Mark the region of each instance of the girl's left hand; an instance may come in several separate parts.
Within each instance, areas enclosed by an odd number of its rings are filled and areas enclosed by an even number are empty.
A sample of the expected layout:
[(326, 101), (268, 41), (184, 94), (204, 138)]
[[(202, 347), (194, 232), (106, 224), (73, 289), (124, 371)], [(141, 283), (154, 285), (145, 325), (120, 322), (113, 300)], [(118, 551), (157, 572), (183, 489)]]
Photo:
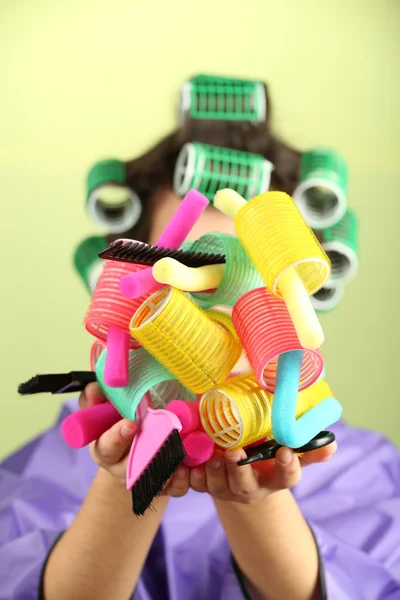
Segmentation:
[(301, 479), (301, 467), (314, 463), (328, 461), (337, 450), (336, 441), (327, 446), (304, 454), (301, 458), (292, 450), (288, 448), (280, 448), (274, 459), (238, 467), (237, 462), (246, 456), (244, 450), (228, 451), (216, 450), (209, 462), (204, 465), (190, 469), (187, 475), (191, 487), (198, 492), (207, 492), (215, 498), (224, 501), (247, 503), (257, 502), (274, 492), (294, 487)]

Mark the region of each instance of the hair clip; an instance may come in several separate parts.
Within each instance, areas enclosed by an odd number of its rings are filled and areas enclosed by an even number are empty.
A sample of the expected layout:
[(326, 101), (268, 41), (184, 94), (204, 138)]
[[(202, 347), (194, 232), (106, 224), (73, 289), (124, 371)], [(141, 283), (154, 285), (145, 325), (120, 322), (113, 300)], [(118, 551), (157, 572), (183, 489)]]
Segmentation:
[(86, 207), (89, 215), (93, 222), (111, 233), (119, 233), (130, 230), (139, 221), (142, 211), (142, 204), (140, 198), (127, 184), (125, 163), (115, 159), (109, 159), (94, 164), (87, 175), (87, 196)]
[(164, 258), (172, 258), (189, 267), (199, 267), (209, 265), (225, 263), (225, 256), (221, 254), (209, 253), (202, 253), (159, 247), (132, 240), (118, 240), (99, 252), (99, 257), (105, 260), (109, 260), (139, 264), (153, 267), (155, 263)]
[[(258, 462), (275, 458), (277, 452), (282, 446), (272, 439), (259, 445), (246, 448), (247, 458), (238, 461), (237, 465), (242, 466)], [(293, 449), (296, 453), (300, 454), (312, 451), (328, 445), (335, 441), (335, 436), (333, 432), (327, 431), (322, 431), (306, 444), (301, 447)]]
[(29, 395), (41, 393), (62, 394), (82, 391), (89, 383), (96, 381), (96, 376), (94, 372), (88, 371), (73, 371), (69, 373), (37, 375), (25, 382), (19, 385), (18, 389), (18, 393), (22, 395)]
[(261, 155), (253, 153), (198, 143), (186, 143), (182, 148), (178, 156), (174, 172), (173, 185), (175, 193), (182, 197), (192, 188), (196, 189), (203, 194), (212, 202), (215, 194), (219, 189), (230, 188), (235, 190), (247, 200), (268, 190), (270, 185), (271, 173), (274, 168), (273, 164)]

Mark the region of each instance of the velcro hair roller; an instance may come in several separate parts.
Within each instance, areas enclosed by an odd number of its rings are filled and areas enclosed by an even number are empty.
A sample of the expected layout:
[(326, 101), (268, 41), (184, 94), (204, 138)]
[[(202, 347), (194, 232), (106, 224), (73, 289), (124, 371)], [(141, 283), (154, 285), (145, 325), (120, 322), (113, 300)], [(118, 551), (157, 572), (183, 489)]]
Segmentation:
[(103, 267), (103, 262), (97, 254), (108, 245), (107, 239), (102, 236), (92, 236), (80, 242), (76, 248), (73, 258), (75, 269), (84, 283), (90, 294), (92, 294), (94, 290)]
[[(289, 313), (285, 303), (273, 296), (264, 287), (253, 290), (242, 296), (235, 306), (232, 315), (233, 322), (254, 372), (260, 386), (273, 393), (275, 389), (278, 359), (281, 354), (295, 350), (303, 350)], [(320, 349), (308, 349), (304, 351), (300, 374), (299, 390), (305, 389), (317, 381), (323, 370), (324, 360)]]
[(238, 300), (250, 290), (263, 286), (263, 280), (240, 242), (236, 237), (227, 234), (217, 233), (205, 234), (192, 244), (191, 251), (221, 254), (226, 257), (226, 262), (222, 278), (215, 292), (211, 293), (194, 293), (192, 296), (196, 303), (203, 308), (209, 308), (213, 306), (222, 306), (233, 307)]
[(267, 94), (265, 82), (200, 74), (183, 83), (181, 91), (179, 113), (179, 119), (181, 126), (188, 118), (199, 120), (244, 121), (261, 122), (266, 121), (267, 111)]
[(322, 288), (311, 297), (311, 302), (316, 312), (328, 312), (334, 309), (339, 305), (343, 298), (346, 290), (344, 283), (329, 280)]
[(293, 196), (304, 218), (313, 229), (322, 229), (335, 225), (345, 214), (347, 203), (348, 170), (346, 162), (340, 154), (333, 150), (325, 148), (316, 148), (302, 154), (300, 168), (300, 181), (294, 192)]
[(270, 181), (273, 165), (261, 155), (257, 154), (194, 142), (185, 144), (182, 148), (178, 156), (174, 172), (173, 185), (175, 193), (182, 197), (192, 188), (196, 189), (211, 201), (218, 190), (228, 187), (235, 190), (247, 200), (252, 197), (268, 190), (270, 185)]
[(163, 366), (159, 363), (142, 347), (129, 352), (129, 379), (127, 387), (115, 388), (107, 385), (104, 380), (104, 375), (107, 350), (102, 353), (96, 364), (96, 375), (99, 383), (104, 393), (124, 418), (136, 420), (136, 412), (139, 402), (148, 391), (154, 408), (164, 408), (168, 403), (177, 398), (194, 401), (197, 397), (190, 392)]
[(219, 322), (212, 318), (179, 289), (165, 286), (145, 300), (132, 318), (130, 326), (131, 335), (145, 348), (188, 389), (196, 393), (201, 393), (226, 379), (240, 356), (242, 348), (236, 336)]
[(87, 197), (86, 206), (88, 214), (94, 223), (110, 233), (120, 233), (130, 230), (139, 221), (142, 211), (142, 206), (140, 198), (127, 184), (125, 163), (114, 158), (96, 163), (90, 170), (87, 177)]
[(339, 222), (331, 227), (325, 229), (320, 232), (322, 246), (331, 262), (331, 270), (330, 281), (346, 284), (352, 280), (357, 273), (359, 266), (358, 241), (358, 220), (354, 211), (348, 208), (345, 214)]

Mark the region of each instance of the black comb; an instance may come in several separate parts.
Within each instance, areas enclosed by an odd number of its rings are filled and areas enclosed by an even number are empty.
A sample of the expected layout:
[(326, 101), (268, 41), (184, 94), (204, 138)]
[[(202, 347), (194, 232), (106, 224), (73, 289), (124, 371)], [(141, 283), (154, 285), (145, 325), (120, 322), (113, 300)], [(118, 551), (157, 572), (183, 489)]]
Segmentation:
[(224, 255), (212, 253), (204, 253), (159, 247), (132, 240), (126, 241), (118, 240), (99, 252), (98, 256), (103, 259), (139, 264), (146, 266), (152, 266), (161, 259), (168, 257), (176, 260), (188, 267), (199, 267), (209, 265), (226, 263), (226, 258)]
[(94, 372), (88, 371), (73, 371), (69, 373), (59, 374), (51, 374), (37, 375), (25, 382), (19, 385), (18, 389), (18, 393), (22, 395), (29, 395), (41, 393), (46, 393), (59, 394), (77, 392), (81, 391), (85, 388), (87, 384), (96, 381), (96, 376)]
[(186, 455), (179, 431), (174, 429), (152, 460), (148, 466), (143, 472), (132, 488), (132, 507), (134, 515), (141, 516), (150, 507), (155, 497), (159, 495), (165, 485), (185, 459)]
[[(277, 452), (282, 446), (274, 440), (270, 440), (257, 446), (252, 446), (246, 449), (247, 458), (240, 460), (237, 464), (241, 466), (274, 458)], [(333, 432), (326, 431), (322, 431), (305, 445), (301, 447), (293, 449), (296, 453), (305, 453), (325, 446), (335, 441), (335, 436)]]

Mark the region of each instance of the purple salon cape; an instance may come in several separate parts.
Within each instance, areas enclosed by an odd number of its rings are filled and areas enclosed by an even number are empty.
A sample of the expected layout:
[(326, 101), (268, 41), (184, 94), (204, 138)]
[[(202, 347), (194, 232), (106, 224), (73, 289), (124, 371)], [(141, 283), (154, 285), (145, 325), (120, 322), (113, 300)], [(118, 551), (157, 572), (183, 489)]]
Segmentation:
[[(400, 455), (394, 446), (379, 434), (353, 428), (341, 422), (334, 427), (339, 449), (330, 462), (305, 468), (294, 494), (317, 539), (324, 569), (328, 600), (400, 600)], [(78, 407), (75, 401), (66, 403), (55, 426), (11, 456), (0, 465), (0, 600), (34, 600), (38, 599), (40, 576), (48, 553), (58, 536), (70, 526), (97, 471), (87, 449), (73, 450), (65, 446), (60, 429), (61, 420)], [(133, 596), (134, 600), (243, 600), (245, 596), (231, 560), (229, 547), (214, 510), (212, 501), (207, 495), (191, 492), (183, 498), (171, 500)]]

